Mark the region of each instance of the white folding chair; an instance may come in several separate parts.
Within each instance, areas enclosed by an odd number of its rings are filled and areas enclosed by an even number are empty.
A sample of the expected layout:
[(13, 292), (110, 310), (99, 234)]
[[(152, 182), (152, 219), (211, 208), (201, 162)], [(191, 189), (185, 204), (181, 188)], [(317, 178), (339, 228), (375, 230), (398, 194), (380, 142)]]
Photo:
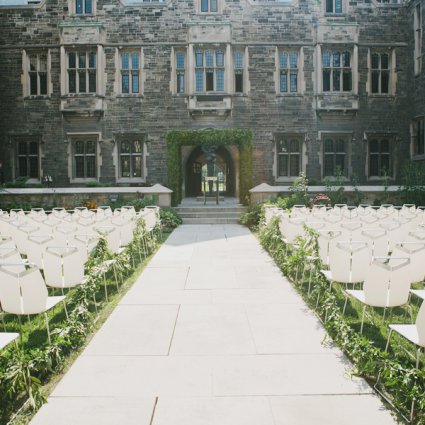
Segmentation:
[(390, 330), (387, 341), (386, 348), (385, 350), (387, 351), (392, 333), (394, 331), (402, 336), (417, 346), (416, 355), (416, 369), (419, 365), (420, 354), (421, 350), (425, 348), (425, 302), (422, 302), (421, 306), (418, 313), (415, 324), (390, 324), (389, 326)]
[(344, 314), (349, 295), (363, 304), (363, 309), (361, 323), (360, 334), (363, 330), (364, 319), (367, 306), (384, 308), (384, 316), (387, 308), (402, 306), (407, 304), (409, 297), (410, 282), (409, 273), (407, 272), (410, 261), (408, 257), (377, 257), (370, 265), (365, 278), (362, 290), (346, 290), (346, 298), (343, 311)]
[(51, 343), (49, 324), (47, 311), (54, 307), (60, 302), (64, 302), (65, 296), (49, 297), (45, 284), (38, 268), (32, 266), (22, 271), (19, 263), (17, 267), (17, 271), (12, 271), (13, 264), (9, 264), (7, 269), (2, 265), (0, 265), (0, 276), (2, 284), (0, 286), (0, 301), (4, 312), (10, 314), (18, 315), (19, 317), (23, 315), (45, 314), (47, 332), (49, 343)]

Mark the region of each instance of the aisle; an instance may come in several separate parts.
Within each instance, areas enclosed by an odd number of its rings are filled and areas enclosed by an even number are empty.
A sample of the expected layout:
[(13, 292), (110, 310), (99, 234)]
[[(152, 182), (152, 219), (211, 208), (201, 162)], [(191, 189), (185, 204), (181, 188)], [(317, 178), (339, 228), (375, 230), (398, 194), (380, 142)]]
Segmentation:
[(356, 425), (360, 424), (388, 425), (396, 423), (363, 379), (350, 377), (350, 364), (332, 344), (323, 344), (325, 333), (322, 327), (261, 247), (256, 239), (246, 228), (236, 225), (183, 225), (170, 236), (107, 321), (53, 392), (49, 400), (32, 421), (32, 425), (311, 425)]

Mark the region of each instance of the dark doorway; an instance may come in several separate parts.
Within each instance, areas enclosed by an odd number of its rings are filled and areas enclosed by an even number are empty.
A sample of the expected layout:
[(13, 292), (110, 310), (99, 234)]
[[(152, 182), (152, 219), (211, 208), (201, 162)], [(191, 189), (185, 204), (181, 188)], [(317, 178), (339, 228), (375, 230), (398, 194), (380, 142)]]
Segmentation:
[(185, 191), (187, 197), (201, 196), (203, 193), (203, 176), (213, 174), (220, 177), (220, 194), (231, 197), (235, 197), (235, 172), (234, 163), (230, 153), (224, 146), (217, 147), (214, 151), (214, 162), (213, 167), (208, 160), (208, 155), (202, 147), (198, 145), (191, 153), (186, 163), (186, 168)]

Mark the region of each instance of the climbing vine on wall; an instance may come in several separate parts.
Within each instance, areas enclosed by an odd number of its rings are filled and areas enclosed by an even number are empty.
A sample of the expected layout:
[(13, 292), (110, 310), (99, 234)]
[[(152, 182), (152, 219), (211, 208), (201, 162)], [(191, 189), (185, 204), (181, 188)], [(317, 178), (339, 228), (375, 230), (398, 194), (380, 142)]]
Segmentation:
[(240, 154), (239, 169), (239, 190), (241, 202), (245, 204), (249, 203), (249, 190), (252, 186), (252, 133), (250, 130), (234, 129), (206, 129), (204, 130), (193, 130), (189, 131), (181, 130), (172, 130), (168, 132), (166, 137), (167, 149), (168, 183), (169, 188), (173, 190), (173, 205), (177, 205), (182, 199), (183, 172), (182, 167), (181, 146), (228, 146), (233, 145), (238, 146)]

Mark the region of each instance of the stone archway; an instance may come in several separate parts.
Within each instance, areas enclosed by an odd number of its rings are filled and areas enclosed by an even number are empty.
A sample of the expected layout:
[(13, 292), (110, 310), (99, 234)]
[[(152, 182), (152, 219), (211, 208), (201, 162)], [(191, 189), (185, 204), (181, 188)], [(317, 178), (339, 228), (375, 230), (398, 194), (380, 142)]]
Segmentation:
[[(193, 197), (202, 195), (202, 176), (205, 174), (208, 161), (206, 152), (201, 145), (193, 148), (185, 164), (183, 164), (185, 170), (184, 187), (185, 196), (189, 197)], [(222, 181), (220, 194), (230, 197), (235, 197), (236, 193), (235, 189), (237, 185), (237, 179), (235, 161), (230, 151), (225, 146), (218, 146), (214, 151), (215, 156), (214, 167), (216, 174), (221, 173), (221, 181)]]
[(252, 133), (250, 130), (235, 129), (205, 129), (203, 130), (171, 130), (167, 132), (166, 140), (167, 146), (167, 163), (168, 187), (173, 190), (172, 201), (173, 205), (177, 205), (181, 201), (185, 186), (184, 182), (185, 170), (183, 158), (188, 158), (194, 147), (225, 147), (228, 151), (232, 153), (232, 158), (237, 158), (237, 167), (234, 165), (235, 175), (235, 194), (239, 201), (245, 204), (249, 203), (249, 190), (252, 186), (252, 156), (253, 152)]

